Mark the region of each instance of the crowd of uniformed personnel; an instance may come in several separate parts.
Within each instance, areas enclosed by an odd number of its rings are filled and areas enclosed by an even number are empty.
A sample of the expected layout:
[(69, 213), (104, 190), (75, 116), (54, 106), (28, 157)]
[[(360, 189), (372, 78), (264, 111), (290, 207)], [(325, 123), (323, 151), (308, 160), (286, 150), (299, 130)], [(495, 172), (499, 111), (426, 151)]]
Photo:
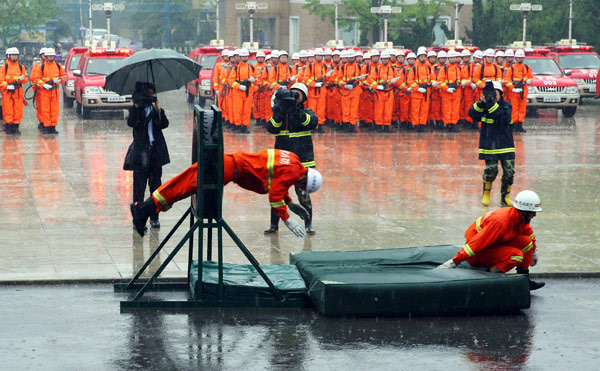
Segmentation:
[(357, 132), (357, 127), (364, 131), (390, 132), (392, 126), (400, 130), (421, 132), (433, 129), (457, 132), (460, 127), (477, 130), (478, 126), (468, 115), (469, 108), (479, 99), (486, 81), (502, 81), (505, 97), (513, 106), (512, 117), (514, 131), (524, 132), (523, 124), (526, 110), (527, 86), (533, 78), (531, 70), (524, 62), (525, 54), (523, 50), (496, 51), (492, 49), (472, 53), (466, 49), (461, 52), (454, 50), (436, 52), (420, 46), (416, 52), (392, 49), (361, 52), (353, 49), (337, 50), (318, 48), (293, 54), (289, 64), (287, 51), (256, 52), (256, 64), (249, 64), (250, 53), (247, 49), (222, 50), (223, 62), (215, 65), (213, 83), (216, 96), (227, 126), (234, 131), (248, 133), (252, 113), (258, 125), (264, 125), (271, 116), (271, 99), (275, 90), (299, 82), (307, 84), (309, 92), (307, 106), (317, 114), (319, 123), (316, 132), (323, 132), (324, 127), (351, 133)]

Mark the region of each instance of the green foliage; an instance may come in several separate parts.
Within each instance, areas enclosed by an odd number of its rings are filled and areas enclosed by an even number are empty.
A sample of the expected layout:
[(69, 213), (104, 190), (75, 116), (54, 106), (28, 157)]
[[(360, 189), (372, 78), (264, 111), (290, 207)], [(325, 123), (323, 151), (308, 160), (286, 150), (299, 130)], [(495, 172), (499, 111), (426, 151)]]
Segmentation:
[(27, 1), (21, 0), (0, 0), (0, 39), (5, 47), (12, 38), (20, 36), (21, 30), (37, 27), (45, 24), (48, 20), (57, 15), (58, 9), (55, 5), (55, 0), (31, 0)]

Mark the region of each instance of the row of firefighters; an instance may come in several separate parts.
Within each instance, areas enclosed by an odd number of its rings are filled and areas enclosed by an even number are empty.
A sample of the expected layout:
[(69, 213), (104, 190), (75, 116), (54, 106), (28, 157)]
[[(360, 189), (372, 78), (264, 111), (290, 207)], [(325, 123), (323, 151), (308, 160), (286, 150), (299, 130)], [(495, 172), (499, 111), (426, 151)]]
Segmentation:
[(26, 84), (31, 80), (34, 93), (34, 100), (37, 112), (37, 118), (40, 123), (38, 127), (43, 133), (52, 134), (57, 134), (56, 128), (59, 118), (60, 85), (66, 81), (66, 73), (64, 67), (55, 61), (56, 53), (53, 48), (44, 48), (40, 51), (41, 61), (33, 65), (30, 76), (25, 67), (19, 61), (20, 54), (17, 48), (7, 48), (5, 64), (0, 67), (0, 92), (2, 96), (2, 109), (4, 124), (4, 131), (8, 134), (20, 134), (19, 127), (22, 121), (24, 104), (26, 105), (24, 84)]
[(300, 81), (309, 87), (307, 106), (317, 114), (319, 121), (318, 132), (322, 131), (326, 124), (347, 132), (355, 132), (358, 124), (368, 129), (388, 132), (392, 124), (406, 130), (424, 131), (427, 125), (441, 127), (448, 131), (458, 131), (458, 124), (477, 129), (468, 114), (469, 108), (478, 100), (487, 81), (502, 81), (505, 97), (512, 105), (512, 119), (515, 131), (522, 131), (527, 101), (527, 87), (533, 79), (531, 68), (524, 63), (525, 55), (523, 50), (500, 52), (489, 48), (485, 52), (464, 50), (460, 53), (454, 50), (435, 52), (420, 46), (416, 53), (390, 49), (381, 51), (373, 50), (364, 54), (351, 49), (343, 51), (317, 48), (313, 51), (295, 53), (289, 66), (287, 51), (273, 51), (267, 55), (262, 51), (256, 52), (256, 64), (249, 63), (250, 52), (245, 49), (225, 50), (221, 53), (224, 62), (215, 64), (213, 84), (218, 103), (227, 124), (237, 131), (247, 132), (252, 113), (258, 124), (263, 124), (271, 117), (271, 99), (274, 91)]

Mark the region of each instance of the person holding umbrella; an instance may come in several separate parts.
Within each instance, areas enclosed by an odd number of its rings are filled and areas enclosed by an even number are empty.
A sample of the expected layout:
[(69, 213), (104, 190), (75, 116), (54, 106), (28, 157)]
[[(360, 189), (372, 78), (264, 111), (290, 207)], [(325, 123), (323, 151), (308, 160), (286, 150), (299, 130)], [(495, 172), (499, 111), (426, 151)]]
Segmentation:
[[(167, 146), (162, 130), (168, 127), (169, 121), (156, 96), (155, 88), (152, 83), (138, 82), (132, 96), (133, 105), (130, 109), (127, 124), (133, 128), (133, 141), (125, 158), (124, 170), (133, 170), (133, 204), (143, 201), (147, 184), (151, 194), (161, 185), (162, 167), (170, 162)], [(152, 228), (161, 228), (157, 214), (150, 217), (150, 224)]]

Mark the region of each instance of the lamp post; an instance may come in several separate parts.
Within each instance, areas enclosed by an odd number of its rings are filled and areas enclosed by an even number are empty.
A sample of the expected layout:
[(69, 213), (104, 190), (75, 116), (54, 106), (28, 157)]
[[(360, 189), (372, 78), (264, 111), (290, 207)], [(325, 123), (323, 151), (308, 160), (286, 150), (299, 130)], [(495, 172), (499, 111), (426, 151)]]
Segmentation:
[(103, 7), (106, 15), (107, 21), (107, 31), (108, 33), (107, 38), (107, 42), (109, 49), (111, 46), (111, 26), (110, 22), (111, 16), (113, 9), (113, 3), (104, 3)]
[(335, 10), (335, 17), (334, 21), (335, 33), (335, 40), (337, 46), (337, 44), (339, 39), (338, 36), (338, 6), (340, 1), (338, 0), (334, 0)]
[(387, 32), (389, 15), (393, 13), (395, 14), (403, 12), (401, 7), (393, 7), (386, 5), (378, 7), (371, 7), (370, 9), (371, 13), (377, 14), (381, 16), (384, 20), (384, 24), (383, 39), (384, 43), (387, 43)]
[(514, 4), (510, 5), (510, 10), (515, 11), (521, 11), (523, 14), (523, 44), (525, 44), (526, 40), (526, 29), (527, 17), (528, 13), (533, 11), (534, 12), (541, 11), (542, 9), (542, 5), (537, 4), (533, 5), (530, 3), (522, 3), (520, 4)]
[(571, 43), (572, 35), (572, 14), (573, 0), (569, 0), (569, 13), (568, 30), (568, 34), (569, 44)]
[(247, 10), (249, 14), (250, 18), (249, 22), (250, 34), (249, 40), (251, 45), (253, 44), (253, 14), (258, 10), (264, 10), (268, 8), (268, 3), (257, 3), (253, 1), (250, 1), (245, 3), (239, 3), (235, 5), (236, 10)]

